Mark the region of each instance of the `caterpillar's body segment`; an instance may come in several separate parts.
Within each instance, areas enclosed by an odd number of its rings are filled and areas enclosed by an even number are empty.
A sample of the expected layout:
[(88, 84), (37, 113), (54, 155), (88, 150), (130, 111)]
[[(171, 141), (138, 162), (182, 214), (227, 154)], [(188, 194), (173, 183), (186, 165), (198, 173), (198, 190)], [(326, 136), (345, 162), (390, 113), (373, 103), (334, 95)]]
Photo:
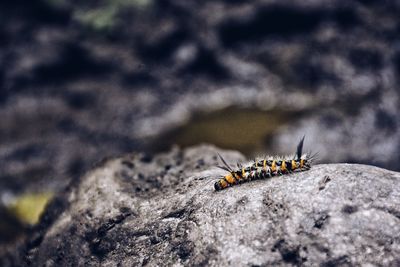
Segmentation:
[(229, 173), (219, 179), (214, 185), (215, 190), (218, 191), (237, 184), (257, 179), (269, 178), (273, 176), (281, 175), (299, 171), (304, 171), (311, 168), (311, 158), (307, 157), (307, 155), (302, 153), (304, 138), (304, 136), (299, 143), (294, 157), (282, 158), (271, 157), (260, 159), (256, 159), (245, 166), (238, 165), (238, 169), (232, 169), (220, 155), (220, 157), (225, 166), (221, 168), (229, 172)]

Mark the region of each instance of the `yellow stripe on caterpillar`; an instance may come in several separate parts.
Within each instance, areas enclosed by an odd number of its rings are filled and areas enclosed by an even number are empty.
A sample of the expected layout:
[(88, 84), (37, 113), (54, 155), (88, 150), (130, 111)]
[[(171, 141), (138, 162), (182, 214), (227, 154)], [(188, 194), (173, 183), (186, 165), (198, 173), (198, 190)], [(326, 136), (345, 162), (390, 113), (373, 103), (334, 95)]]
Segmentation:
[(277, 168), (276, 167), (276, 162), (274, 159), (271, 165), (271, 168), (272, 172), (276, 172)]
[(283, 159), (280, 169), (282, 172), (286, 172), (287, 171), (286, 164), (286, 163)]
[(236, 181), (236, 180), (230, 172), (229, 174), (228, 174), (224, 177), (226, 181), (230, 184), (234, 184)]
[(295, 160), (292, 160), (291, 163), (291, 168), (294, 172), (295, 169), (297, 169), (297, 164)]

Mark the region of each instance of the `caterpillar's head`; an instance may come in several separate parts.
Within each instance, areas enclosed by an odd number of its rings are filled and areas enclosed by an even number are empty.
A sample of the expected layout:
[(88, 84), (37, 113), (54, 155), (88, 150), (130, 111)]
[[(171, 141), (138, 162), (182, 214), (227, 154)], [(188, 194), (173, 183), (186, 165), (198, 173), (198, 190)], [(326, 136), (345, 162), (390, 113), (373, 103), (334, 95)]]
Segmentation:
[(219, 179), (219, 180), (215, 182), (214, 187), (216, 191), (219, 191), (225, 188), (222, 184), (221, 181), (225, 181), (223, 179)]
[(230, 173), (226, 175), (221, 177), (220, 178), (219, 180), (215, 182), (214, 187), (216, 191), (219, 191), (228, 187), (229, 185), (229, 181), (231, 181), (232, 183), (233, 177), (231, 173)]
[(218, 191), (223, 189), (229, 186), (230, 183), (233, 183), (234, 180), (233, 175), (234, 173), (230, 166), (229, 166), (223, 158), (219, 153), (217, 153), (219, 157), (225, 166), (217, 166), (220, 168), (230, 173), (228, 173), (228, 174), (219, 178), (219, 179), (214, 185), (215, 190)]

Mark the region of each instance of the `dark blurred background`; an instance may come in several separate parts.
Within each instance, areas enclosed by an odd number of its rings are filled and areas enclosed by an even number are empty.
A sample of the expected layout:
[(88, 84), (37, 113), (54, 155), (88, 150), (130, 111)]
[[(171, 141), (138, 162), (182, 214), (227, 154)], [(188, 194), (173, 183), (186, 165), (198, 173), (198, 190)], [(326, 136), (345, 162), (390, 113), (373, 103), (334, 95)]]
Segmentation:
[(400, 171), (399, 99), (400, 61), (400, 1), (357, 1), (250, 1), (126, 0), (82, 1), (52, 0), (23, 1), (2, 0), (0, 4), (0, 215), (0, 256), (34, 224), (44, 205), (51, 197), (102, 159), (140, 150), (148, 155), (167, 149), (174, 144), (185, 146), (206, 142), (225, 148), (239, 150), (248, 156), (259, 154), (292, 153), (301, 136), (306, 135), (305, 148), (319, 153), (320, 162), (348, 162), (369, 164)]

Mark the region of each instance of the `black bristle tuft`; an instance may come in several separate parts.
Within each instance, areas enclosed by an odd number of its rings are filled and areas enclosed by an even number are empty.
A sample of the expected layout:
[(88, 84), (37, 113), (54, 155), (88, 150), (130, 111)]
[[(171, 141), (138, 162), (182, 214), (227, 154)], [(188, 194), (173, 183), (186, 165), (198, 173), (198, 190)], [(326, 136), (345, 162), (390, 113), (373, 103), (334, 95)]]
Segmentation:
[(233, 172), (231, 167), (230, 167), (219, 153), (217, 153), (219, 157), (223, 163), (227, 168), (229, 172)]
[(297, 147), (297, 149), (296, 153), (297, 159), (300, 159), (302, 155), (303, 147), (304, 140), (305, 138), (305, 134), (302, 139), (300, 141)]

